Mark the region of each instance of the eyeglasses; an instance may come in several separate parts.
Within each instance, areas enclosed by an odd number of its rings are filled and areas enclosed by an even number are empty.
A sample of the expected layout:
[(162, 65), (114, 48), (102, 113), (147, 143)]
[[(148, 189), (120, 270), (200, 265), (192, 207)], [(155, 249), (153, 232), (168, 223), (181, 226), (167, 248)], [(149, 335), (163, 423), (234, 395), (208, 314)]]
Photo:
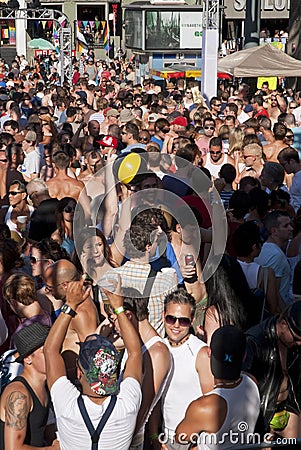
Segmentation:
[(55, 287), (58, 287), (63, 284), (66, 283), (68, 284), (69, 283), (72, 281), (76, 281), (75, 280), (73, 277), (71, 280), (66, 280), (53, 286), (51, 286), (47, 284), (45, 284), (45, 291), (48, 292), (52, 292)]
[(219, 107), (221, 106), (221, 103), (217, 104), (215, 104), (212, 106)]
[(66, 206), (63, 211), (66, 213), (70, 213), (75, 211), (75, 207), (70, 206)]
[(215, 127), (211, 126), (204, 126), (204, 129), (209, 130), (215, 130)]
[(142, 103), (142, 99), (137, 99), (134, 101), (141, 103)]
[(21, 191), (9, 191), (8, 193), (9, 197), (11, 194), (11, 196), (15, 196), (21, 193), (24, 193)]
[(179, 326), (184, 327), (190, 327), (191, 323), (191, 319), (186, 317), (178, 317), (171, 315), (166, 315), (165, 318), (165, 322), (169, 325), (175, 325), (175, 324), (178, 320)]
[(37, 262), (44, 261), (48, 261), (48, 259), (39, 259), (33, 256), (30, 256), (30, 263), (32, 264), (36, 264)]
[(138, 140), (140, 142), (148, 142), (149, 141), (148, 137), (139, 137)]
[(289, 140), (294, 140), (294, 135), (286, 135), (285, 138)]

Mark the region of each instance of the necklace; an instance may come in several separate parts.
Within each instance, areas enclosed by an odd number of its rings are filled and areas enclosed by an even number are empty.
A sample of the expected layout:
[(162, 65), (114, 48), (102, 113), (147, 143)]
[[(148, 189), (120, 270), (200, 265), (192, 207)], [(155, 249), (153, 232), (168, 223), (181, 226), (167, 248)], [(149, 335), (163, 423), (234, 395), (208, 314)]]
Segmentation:
[(240, 383), (240, 382), (242, 378), (240, 376), (237, 380), (229, 382), (224, 382), (216, 383), (213, 387), (214, 389), (218, 387), (228, 387), (235, 386)]
[(176, 343), (176, 342), (171, 341), (169, 337), (168, 336), (168, 341), (172, 348), (173, 347), (179, 346), (181, 345), (187, 341), (189, 339), (190, 335), (189, 333), (188, 335), (187, 335), (180, 341)]

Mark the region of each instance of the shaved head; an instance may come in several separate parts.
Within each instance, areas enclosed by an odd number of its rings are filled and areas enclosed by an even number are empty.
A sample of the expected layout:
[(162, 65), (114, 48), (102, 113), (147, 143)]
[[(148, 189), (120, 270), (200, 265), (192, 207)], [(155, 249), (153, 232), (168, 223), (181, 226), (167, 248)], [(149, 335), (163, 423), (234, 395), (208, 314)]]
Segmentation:
[(45, 278), (46, 284), (54, 297), (58, 299), (64, 300), (66, 294), (66, 290), (68, 282), (73, 281), (80, 281), (80, 275), (77, 270), (73, 263), (65, 259), (61, 259), (48, 266), (45, 272)]

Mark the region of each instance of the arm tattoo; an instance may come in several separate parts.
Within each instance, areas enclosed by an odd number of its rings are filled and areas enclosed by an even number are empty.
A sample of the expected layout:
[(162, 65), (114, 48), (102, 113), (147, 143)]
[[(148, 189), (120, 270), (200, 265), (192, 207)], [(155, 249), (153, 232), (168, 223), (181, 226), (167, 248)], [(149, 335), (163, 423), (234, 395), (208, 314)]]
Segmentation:
[(7, 426), (15, 429), (19, 431), (25, 428), (27, 424), (27, 420), (30, 408), (28, 399), (26, 395), (19, 391), (15, 391), (10, 394), (6, 399), (5, 412), (5, 422)]

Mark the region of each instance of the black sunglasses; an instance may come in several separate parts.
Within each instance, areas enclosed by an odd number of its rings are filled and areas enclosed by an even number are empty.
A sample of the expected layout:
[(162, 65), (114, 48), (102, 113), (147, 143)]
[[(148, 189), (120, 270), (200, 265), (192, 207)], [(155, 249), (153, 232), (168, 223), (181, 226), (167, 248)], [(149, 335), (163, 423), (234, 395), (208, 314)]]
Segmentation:
[(183, 327), (190, 327), (191, 323), (191, 319), (190, 319), (186, 317), (178, 317), (171, 315), (166, 315), (165, 318), (165, 322), (169, 325), (174, 325), (177, 321), (178, 320), (180, 326)]
[(138, 140), (140, 142), (148, 142), (149, 141), (148, 137), (139, 137)]
[(9, 190), (8, 195), (15, 196), (21, 193), (24, 193), (20, 191), (10, 191)]
[(211, 126), (204, 126), (204, 129), (213, 130), (215, 130), (215, 127)]
[(170, 129), (169, 128), (167, 129), (161, 129), (160, 131), (165, 134), (169, 133)]

